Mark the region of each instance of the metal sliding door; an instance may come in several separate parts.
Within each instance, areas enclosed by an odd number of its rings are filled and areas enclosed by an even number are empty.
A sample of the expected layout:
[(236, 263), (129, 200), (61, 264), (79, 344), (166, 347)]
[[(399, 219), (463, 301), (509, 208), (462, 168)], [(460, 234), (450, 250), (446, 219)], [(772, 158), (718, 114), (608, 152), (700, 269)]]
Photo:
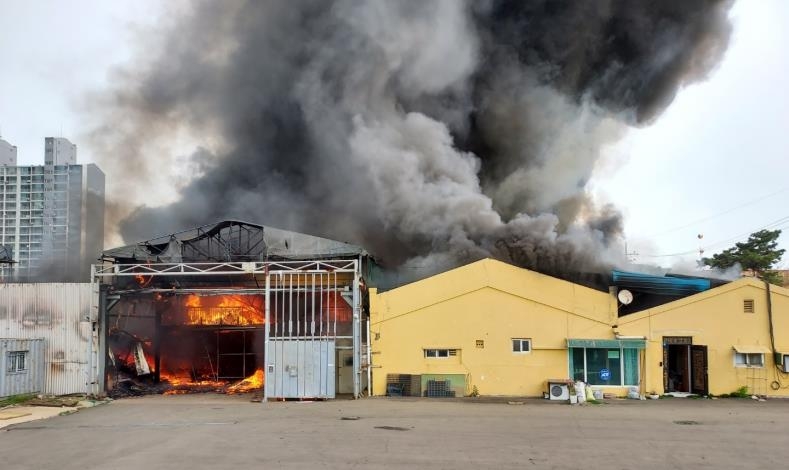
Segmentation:
[(271, 340), (268, 346), (267, 356), (271, 359), (267, 361), (266, 380), (266, 391), (268, 397), (284, 398), (335, 398), (335, 366), (334, 362), (335, 348), (335, 340), (317, 340), (313, 341), (293, 340)]

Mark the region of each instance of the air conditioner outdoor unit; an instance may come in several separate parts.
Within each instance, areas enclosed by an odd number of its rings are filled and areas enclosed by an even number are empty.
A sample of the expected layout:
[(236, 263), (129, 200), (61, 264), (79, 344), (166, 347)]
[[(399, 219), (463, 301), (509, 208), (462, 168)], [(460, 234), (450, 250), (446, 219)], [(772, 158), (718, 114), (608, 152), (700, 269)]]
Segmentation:
[(550, 383), (550, 381), (548, 385), (549, 391), (549, 400), (561, 400), (565, 401), (569, 400), (569, 386), (565, 383)]

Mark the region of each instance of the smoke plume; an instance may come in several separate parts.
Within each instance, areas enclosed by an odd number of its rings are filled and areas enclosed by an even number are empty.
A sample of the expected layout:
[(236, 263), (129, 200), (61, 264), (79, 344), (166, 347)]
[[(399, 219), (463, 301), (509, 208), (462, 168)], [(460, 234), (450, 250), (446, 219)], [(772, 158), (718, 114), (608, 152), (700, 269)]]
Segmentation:
[[(133, 241), (230, 217), (360, 243), (389, 267), (416, 263), (440, 269), (487, 255), (562, 277), (619, 262), (622, 219), (615, 207), (596, 207), (584, 189), (604, 148), (620, 139), (629, 127), (647, 125), (658, 117), (683, 85), (704, 78), (725, 52), (731, 30), (727, 0), (616, 1), (501, 1), (274, 0), (263, 2), (193, 2), (146, 42), (140, 60), (116, 74), (117, 85), (100, 114), (107, 125), (94, 131), (94, 145), (104, 153), (120, 213), (111, 216), (124, 240)], [(176, 168), (160, 144), (187, 135), (202, 146)], [(161, 206), (141, 196), (138, 206), (130, 195), (144, 193), (154, 182), (177, 188), (176, 201)]]

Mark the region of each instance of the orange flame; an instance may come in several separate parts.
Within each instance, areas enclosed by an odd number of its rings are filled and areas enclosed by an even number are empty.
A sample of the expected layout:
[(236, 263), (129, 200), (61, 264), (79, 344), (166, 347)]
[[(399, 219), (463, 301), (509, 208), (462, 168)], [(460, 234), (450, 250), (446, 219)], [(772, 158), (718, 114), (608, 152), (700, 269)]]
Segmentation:
[(263, 324), (265, 320), (262, 306), (259, 298), (238, 295), (202, 296), (191, 294), (185, 300), (186, 314), (185, 325), (228, 325), (241, 326)]
[(261, 389), (264, 384), (264, 373), (262, 369), (258, 369), (254, 374), (232, 385), (228, 386), (228, 382), (207, 380), (197, 381), (193, 381), (189, 378), (176, 376), (163, 373), (161, 375), (162, 380), (170, 384), (173, 388), (164, 392), (164, 395), (177, 395), (195, 392), (204, 392), (208, 391), (221, 392), (232, 394), (244, 393)]
[(227, 393), (231, 394), (248, 392), (254, 390), (262, 388), (264, 384), (264, 372), (262, 369), (258, 369), (254, 374), (227, 388)]

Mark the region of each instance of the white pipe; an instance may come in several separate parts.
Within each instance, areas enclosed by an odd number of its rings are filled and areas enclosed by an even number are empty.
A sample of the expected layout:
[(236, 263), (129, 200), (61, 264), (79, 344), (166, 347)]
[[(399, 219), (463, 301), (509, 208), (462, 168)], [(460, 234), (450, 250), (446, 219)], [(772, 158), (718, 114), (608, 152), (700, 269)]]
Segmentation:
[(647, 340), (646, 336), (633, 336), (621, 335), (617, 333), (615, 333), (615, 338), (618, 340), (631, 340), (629, 339), (636, 340)]
[(371, 381), (372, 357), (371, 350), (370, 323), (370, 319), (368, 315), (367, 324), (367, 376), (368, 394), (369, 398), (373, 396), (373, 389)]

